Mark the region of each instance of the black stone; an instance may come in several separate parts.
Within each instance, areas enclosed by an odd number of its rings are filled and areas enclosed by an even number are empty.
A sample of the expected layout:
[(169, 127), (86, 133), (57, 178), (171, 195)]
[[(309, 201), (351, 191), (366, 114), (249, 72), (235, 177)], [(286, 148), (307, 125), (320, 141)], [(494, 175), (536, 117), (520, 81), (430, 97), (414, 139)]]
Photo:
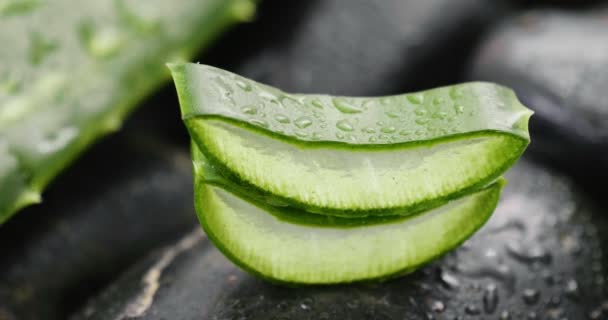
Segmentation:
[(191, 166), (188, 155), (153, 139), (125, 134), (120, 134), (107, 139), (88, 152), (75, 166), (64, 172), (45, 194), (43, 204), (28, 208), (0, 227), (0, 319), (63, 319), (90, 295), (151, 249), (177, 238), (197, 223), (193, 208)]
[(396, 93), (452, 83), (463, 77), (468, 58), (477, 39), (494, 21), (507, 13), (508, 8), (497, 1), (473, 0), (452, 1), (448, 0), (388, 0), (378, 1), (356, 0), (301, 1), (287, 4), (280, 0), (269, 0), (261, 3), (259, 17), (254, 23), (237, 28), (209, 52), (199, 59), (201, 63), (212, 64), (291, 92), (349, 95), (374, 95)]
[[(190, 235), (179, 243), (150, 256), (139, 263), (89, 304), (75, 319), (116, 319), (129, 315), (136, 319), (426, 319), (430, 316), (441, 319), (468, 318), (467, 314), (475, 313), (484, 318), (490, 313), (492, 318), (507, 317), (518, 319), (531, 314), (543, 319), (557, 316), (570, 319), (583, 319), (590, 311), (600, 309), (608, 297), (608, 293), (602, 282), (603, 273), (588, 267), (594, 264), (606, 267), (608, 227), (607, 214), (579, 192), (571, 182), (524, 159), (507, 176), (509, 180), (497, 211), (482, 230), (457, 250), (409, 275), (382, 283), (371, 283), (322, 287), (306, 287), (292, 288), (270, 284), (241, 271), (223, 257), (198, 231)], [(533, 267), (534, 262), (516, 258), (508, 252), (508, 246), (514, 241), (524, 244), (533, 243), (551, 255), (551, 260), (542, 263), (540, 271)], [(522, 298), (528, 288), (535, 288), (541, 298), (576, 295), (576, 299), (564, 299), (557, 304), (527, 303)], [(458, 279), (459, 286), (442, 286), (436, 272), (448, 271)], [(554, 274), (559, 281), (548, 283), (543, 280), (542, 274)], [(492, 291), (492, 307), (486, 309), (487, 291), (490, 286)], [(159, 274), (155, 282), (141, 283), (152, 274)], [(574, 255), (575, 244), (584, 244), (582, 250)], [(442, 304), (441, 311), (437, 311), (438, 300)], [(572, 291), (573, 283), (577, 284), (576, 290)], [(149, 305), (137, 302), (150, 301)]]
[(529, 151), (552, 164), (568, 170), (588, 182), (600, 181), (608, 176), (605, 172), (608, 166), (608, 8), (604, 7), (577, 11), (555, 10), (536, 10), (514, 17), (494, 30), (482, 46), (476, 59), (471, 76), (472, 79), (494, 81), (514, 88), (522, 102), (536, 112), (530, 123), (532, 141)]

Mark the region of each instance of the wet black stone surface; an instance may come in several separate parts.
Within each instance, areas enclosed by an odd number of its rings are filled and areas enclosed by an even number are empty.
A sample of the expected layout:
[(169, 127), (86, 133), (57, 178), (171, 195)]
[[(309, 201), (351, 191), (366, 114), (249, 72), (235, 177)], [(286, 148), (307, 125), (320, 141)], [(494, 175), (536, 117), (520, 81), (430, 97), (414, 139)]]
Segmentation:
[(595, 312), (601, 314), (597, 319), (608, 316), (605, 272), (607, 249), (607, 213), (586, 197), (567, 179), (524, 159), (506, 176), (510, 181), (505, 190), (498, 209), (485, 227), (460, 248), (410, 275), (386, 282), (324, 287), (289, 288), (270, 284), (245, 273), (230, 263), (204, 238), (198, 240), (195, 245), (177, 253), (162, 269), (158, 269), (159, 261), (166, 260), (167, 252), (176, 252), (176, 245), (157, 252), (135, 266), (88, 306), (77, 319), (119, 319), (141, 301), (146, 276), (153, 270), (160, 272), (158, 290), (151, 296), (152, 301), (136, 319), (427, 319), (498, 319), (503, 315), (515, 319), (524, 319), (534, 313), (540, 319), (584, 319)]
[(0, 237), (0, 319), (62, 319), (89, 295), (149, 250), (178, 237), (197, 223), (192, 206), (191, 170), (188, 155), (156, 140), (145, 137), (122, 134), (106, 139), (83, 157), (78, 164), (66, 172), (45, 194), (43, 204), (28, 208), (1, 228)]

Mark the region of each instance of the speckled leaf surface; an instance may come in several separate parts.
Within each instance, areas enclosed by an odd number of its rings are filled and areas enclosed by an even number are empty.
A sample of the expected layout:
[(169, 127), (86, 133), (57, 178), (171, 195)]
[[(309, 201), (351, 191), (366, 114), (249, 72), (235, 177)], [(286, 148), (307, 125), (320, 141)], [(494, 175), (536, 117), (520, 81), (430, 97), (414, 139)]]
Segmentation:
[(223, 29), (234, 22), (248, 18), (253, 10), (253, 4), (245, 0), (220, 1), (214, 0), (147, 1), (127, 0), (104, 1), (10, 1), (0, 3), (0, 100), (0, 224), (20, 208), (40, 201), (40, 191), (90, 143), (100, 136), (117, 129), (124, 118), (140, 99), (169, 77), (163, 63), (188, 58), (198, 48), (208, 43)]

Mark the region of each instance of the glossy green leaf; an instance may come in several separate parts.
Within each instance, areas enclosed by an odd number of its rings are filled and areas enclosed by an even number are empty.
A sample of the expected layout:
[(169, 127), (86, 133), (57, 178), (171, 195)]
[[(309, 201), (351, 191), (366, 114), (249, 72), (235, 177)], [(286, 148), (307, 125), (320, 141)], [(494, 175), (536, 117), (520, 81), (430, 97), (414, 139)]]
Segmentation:
[(71, 0), (45, 1), (41, 0), (9, 0), (0, 2), (0, 91), (0, 224), (20, 208), (39, 201), (42, 189), (89, 144), (97, 138), (120, 127), (124, 118), (140, 100), (167, 79), (168, 75), (164, 66), (165, 61), (180, 61), (188, 58), (199, 48), (206, 45), (221, 31), (237, 21), (248, 19), (254, 11), (254, 4), (247, 0), (178, 0), (174, 1), (144, 0), (83, 1)]
[(527, 124), (532, 112), (522, 105), (510, 89), (491, 83), (468, 83), (408, 94), (372, 98), (290, 94), (214, 67), (192, 64), (172, 64), (171, 68), (180, 100), (184, 120), (199, 150), (233, 180), (272, 197), (276, 201), (320, 214), (349, 217), (393, 215), (406, 215), (433, 208), (478, 189), (494, 181), (518, 159), (529, 143)]

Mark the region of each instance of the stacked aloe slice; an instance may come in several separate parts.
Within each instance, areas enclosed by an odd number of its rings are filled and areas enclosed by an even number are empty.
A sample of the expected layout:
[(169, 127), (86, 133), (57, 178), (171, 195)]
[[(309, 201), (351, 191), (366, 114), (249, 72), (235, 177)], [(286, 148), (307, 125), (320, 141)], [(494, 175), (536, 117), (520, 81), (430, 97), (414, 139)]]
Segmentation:
[(485, 223), (496, 206), (503, 183), (501, 176), (522, 154), (529, 142), (527, 126), (531, 112), (521, 104), (511, 90), (491, 83), (467, 83), (415, 93), (377, 98), (358, 98), (290, 94), (214, 67), (195, 64), (170, 64), (179, 96), (183, 118), (192, 138), (192, 154), (194, 163), (196, 208), (202, 225), (209, 237), (224, 254), (240, 266), (267, 279), (292, 283), (325, 284), (385, 278), (409, 272), (460, 244)]

